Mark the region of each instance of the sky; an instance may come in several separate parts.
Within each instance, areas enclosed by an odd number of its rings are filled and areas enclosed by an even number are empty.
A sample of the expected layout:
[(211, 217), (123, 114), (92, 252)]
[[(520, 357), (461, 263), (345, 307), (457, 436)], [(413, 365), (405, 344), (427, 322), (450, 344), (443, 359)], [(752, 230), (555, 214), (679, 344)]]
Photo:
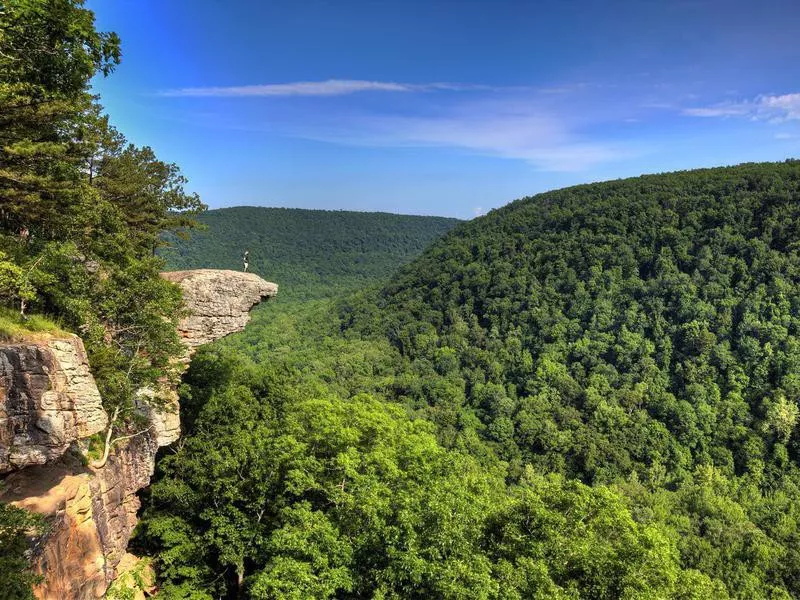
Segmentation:
[(245, 205), (380, 211), (472, 218), (518, 198), (569, 185), (665, 171), (800, 157), (800, 0), (541, 0), (88, 0), (100, 30), (117, 32), (122, 40), (123, 62), (111, 76), (93, 83), (114, 123), (134, 144), (151, 146), (162, 160), (179, 164), (194, 190), (212, 208)]

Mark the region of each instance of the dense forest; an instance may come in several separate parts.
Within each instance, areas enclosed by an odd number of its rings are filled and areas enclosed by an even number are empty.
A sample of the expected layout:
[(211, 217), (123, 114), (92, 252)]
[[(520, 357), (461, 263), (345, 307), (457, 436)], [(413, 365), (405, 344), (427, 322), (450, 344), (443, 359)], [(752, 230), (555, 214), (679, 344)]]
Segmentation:
[(141, 550), (157, 555), (164, 597), (345, 598), (787, 598), (800, 596), (800, 479), (797, 424), (799, 395), (800, 161), (649, 176), (570, 188), (520, 200), (453, 230), (381, 288), (283, 313), (200, 353), (191, 367), (184, 396), (187, 436), (180, 447), (162, 461), (137, 541)]
[[(249, 248), (253, 270), (281, 284), (282, 308), (264, 311), (246, 331), (205, 348), (194, 357), (181, 389), (184, 437), (162, 453), (154, 483), (146, 492), (133, 550), (153, 559), (160, 598), (176, 599), (619, 599), (797, 598), (800, 590), (800, 160), (648, 176), (569, 188), (519, 200), (468, 223), (371, 214), (251, 209), (216, 211), (205, 219), (209, 231), (194, 243), (179, 242), (203, 206), (175, 165), (159, 160), (150, 148), (133, 146), (113, 128), (90, 88), (91, 77), (111, 74), (122, 58), (118, 36), (99, 32), (81, 0), (6, 0), (0, 7), (0, 331), (5, 340), (56, 327), (82, 335), (114, 432), (136, 432), (135, 389), (171, 378), (179, 346), (174, 327), (183, 310), (178, 290), (157, 276), (167, 257), (175, 267), (238, 267), (242, 251)], [(0, 505), (0, 598), (30, 598), (29, 536), (43, 528), (40, 520), (13, 506)]]
[(238, 207), (206, 211), (196, 219), (208, 228), (193, 234), (191, 240), (171, 239), (172, 245), (160, 251), (172, 269), (211, 268), (241, 269), (244, 250), (249, 250), (250, 270), (281, 285), (280, 302), (321, 298), (356, 290), (379, 279), (387, 279), (400, 266), (415, 258), (433, 241), (458, 224), (456, 219), (362, 212), (250, 207)]

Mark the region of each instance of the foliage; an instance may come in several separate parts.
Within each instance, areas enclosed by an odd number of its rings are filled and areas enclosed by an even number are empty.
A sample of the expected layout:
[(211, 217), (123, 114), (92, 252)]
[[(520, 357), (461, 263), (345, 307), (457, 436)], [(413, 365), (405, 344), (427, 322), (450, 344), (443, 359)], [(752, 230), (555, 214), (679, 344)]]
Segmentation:
[[(798, 315), (800, 162), (791, 161), (643, 177), (566, 189), (522, 200), (455, 229), (400, 272), (383, 289), (264, 312), (252, 327), (200, 358), (184, 396), (191, 430), (180, 453), (166, 462), (144, 522), (148, 547), (168, 557), (196, 556), (161, 565), (164, 583), (192, 590), (228, 571), (209, 538), (217, 510), (228, 505), (202, 489), (208, 457), (244, 441), (244, 455), (223, 454), (225, 470), (267, 461), (272, 479), (256, 504), (275, 508), (252, 529), (253, 508), (241, 509), (241, 529), (260, 532), (244, 563), (244, 596), (279, 596), (289, 589), (309, 589), (323, 597), (418, 597), (787, 598), (800, 595), (798, 430)], [(361, 529), (347, 528), (360, 518), (334, 502), (337, 470), (351, 453), (357, 465), (372, 452), (355, 438), (324, 457), (315, 453), (342, 428), (358, 427), (358, 411), (389, 411), (387, 404), (404, 408), (392, 418), (425, 428), (429, 453), (413, 470), (425, 479), (410, 489), (402, 469), (377, 473), (370, 490), (392, 481), (394, 507), (407, 497), (426, 508), (404, 512), (407, 539), (374, 518), (364, 530), (379, 530), (383, 545), (369, 547)], [(435, 533), (422, 534), (440, 504), (449, 502), (467, 529), (446, 529), (449, 542), (464, 552), (454, 564), (443, 560)], [(251, 401), (260, 407), (241, 429), (224, 416), (223, 405), (248, 414)], [(268, 542), (276, 531), (286, 531), (279, 547), (308, 549), (308, 553), (277, 557)], [(463, 478), (451, 483), (434, 466), (449, 459)], [(291, 447), (316, 440), (300, 464), (291, 461)], [(237, 579), (221, 577), (217, 593), (238, 593)], [(253, 357), (259, 366), (243, 368), (226, 352)], [(359, 510), (382, 507), (379, 496), (360, 498)], [(179, 529), (192, 550), (164, 542)], [(294, 477), (315, 491), (292, 496)], [(163, 491), (199, 501), (189, 510)], [(319, 538), (298, 537), (298, 522), (305, 523)], [(316, 466), (321, 460), (330, 479), (320, 481)], [(160, 533), (150, 530), (151, 521), (171, 525)], [(383, 444), (402, 448), (402, 440), (387, 436)], [(446, 501), (428, 488), (449, 489)], [(283, 432), (301, 431), (290, 444)], [(252, 372), (271, 374), (263, 384)]]
[(28, 536), (41, 534), (43, 527), (41, 517), (7, 504), (0, 503), (0, 600), (34, 600), (31, 587), (38, 579), (29, 569), (27, 554), (29, 548)]
[(119, 40), (114, 33), (99, 33), (94, 29), (94, 14), (82, 7), (82, 0), (11, 0), (4, 3), (0, 13), (0, 194), (4, 227), (14, 232), (34, 224), (36, 234), (54, 238), (64, 234), (75, 214), (74, 209), (79, 202), (73, 185), (80, 176), (79, 162), (81, 130), (86, 112), (91, 109), (93, 98), (88, 92), (89, 80), (98, 72), (109, 74), (120, 60)]
[(64, 335), (63, 331), (57, 323), (47, 317), (40, 315), (29, 315), (24, 319), (15, 311), (4, 307), (0, 307), (0, 340), (5, 341), (17, 341), (34, 338), (38, 335)]
[(431, 423), (409, 417), (401, 407), (362, 393), (345, 399), (321, 387), (313, 396), (282, 369), (245, 363), (236, 353), (205, 351), (194, 360), (189, 377), (194, 403), (188, 402), (193, 432), (175, 452), (160, 462), (161, 478), (151, 489), (150, 503), (139, 531), (139, 543), (157, 553), (164, 598), (245, 595), (250, 598), (474, 598), (675, 597), (696, 579), (710, 590), (723, 590), (719, 583), (681, 568), (676, 543), (657, 525), (637, 525), (618, 492), (528, 472), (516, 485), (506, 487), (502, 464), (495, 460), (482, 464), (465, 453), (445, 449), (436, 441)]
[[(800, 260), (797, 243), (800, 224), (800, 161), (650, 176), (571, 188), (524, 199), (458, 228), (392, 281), (376, 300), (347, 305), (342, 314), (353, 333), (383, 332), (419, 378), (399, 381), (391, 395), (437, 424), (444, 444), (458, 446), (471, 427), (509, 466), (514, 479), (529, 465), (592, 484), (619, 484), (633, 478), (660, 494), (673, 512), (662, 517), (695, 543), (681, 544), (683, 564), (724, 581), (730, 593), (752, 598), (795, 593), (799, 564), (792, 550), (796, 524), (777, 529), (767, 516), (776, 490), (792, 494), (798, 483), (798, 356)], [(720, 478), (713, 507), (686, 498), (711, 469)], [(671, 523), (676, 513), (694, 525)]]
[[(176, 167), (125, 141), (89, 92), (91, 76), (111, 73), (121, 57), (117, 37), (94, 30), (93, 16), (79, 0), (9, 0), (0, 9), (0, 300), (5, 306), (0, 323), (8, 335), (52, 326), (42, 319), (23, 319), (29, 307), (84, 335), (104, 400), (128, 417), (134, 390), (168, 375), (178, 347), (174, 326), (181, 313), (177, 289), (157, 277), (163, 262), (155, 253), (165, 239), (178, 245), (163, 253), (177, 266), (239, 267), (242, 250), (250, 249), (253, 269), (284, 284), (283, 298), (316, 300), (263, 312), (255, 327), (196, 356), (181, 397), (188, 435), (160, 464), (137, 537), (142, 549), (154, 555), (164, 598), (647, 598), (787, 598), (800, 596), (800, 336), (800, 161), (658, 175), (570, 188), (521, 200), (468, 223), (386, 215), (245, 208), (208, 214), (210, 232), (195, 246), (178, 241), (201, 206)], [(0, 594), (29, 598), (32, 577), (26, 570), (26, 535), (39, 525), (29, 514), (0, 504)], [(378, 290), (369, 290), (446, 230), (450, 232)]]
[(132, 146), (113, 128), (90, 92), (89, 81), (96, 73), (109, 74), (121, 59), (118, 36), (94, 30), (94, 15), (78, 0), (11, 0), (0, 9), (0, 249), (0, 301), (24, 314), (29, 309), (57, 316), (63, 326), (82, 334), (107, 408), (122, 407), (123, 416), (130, 414), (132, 391), (169, 374), (171, 357), (181, 352), (174, 326), (182, 311), (179, 290), (157, 276), (164, 263), (153, 255), (164, 231), (191, 226), (189, 215), (203, 207), (196, 195), (184, 193), (184, 180), (176, 166), (159, 161), (150, 149)]
[(415, 258), (428, 245), (458, 223), (456, 219), (359, 212), (250, 207), (236, 207), (205, 212), (197, 217), (208, 229), (193, 235), (189, 242), (170, 236), (173, 246), (161, 252), (172, 269), (211, 268), (242, 269), (242, 257), (245, 250), (250, 250), (250, 270), (281, 285), (278, 303), (321, 298), (356, 290), (388, 278), (397, 268)]
[(137, 560), (132, 566), (126, 564), (126, 570), (120, 574), (120, 566), (118, 566), (118, 574), (107, 590), (105, 596), (109, 600), (135, 600), (139, 598), (145, 597), (153, 591), (153, 574), (151, 560), (150, 558), (136, 559)]
[[(60, 326), (82, 335), (106, 410), (119, 417), (112, 427), (125, 431), (134, 416), (133, 395), (138, 388), (174, 377), (173, 359), (182, 353), (175, 326), (183, 311), (179, 289), (158, 277), (164, 262), (154, 255), (164, 231), (192, 227), (191, 215), (204, 207), (197, 196), (184, 191), (185, 180), (176, 166), (157, 159), (151, 149), (132, 146), (112, 126), (89, 89), (94, 75), (109, 75), (120, 61), (120, 43), (116, 34), (96, 31), (92, 12), (84, 8), (83, 0), (7, 0), (0, 5), (0, 333), (6, 340), (44, 331), (59, 333)], [(16, 512), (3, 509), (3, 518), (16, 519), (16, 529), (1, 529), (10, 544), (0, 572), (12, 582), (1, 593), (20, 598), (31, 580), (23, 570), (21, 528), (30, 525)], [(31, 311), (54, 316), (59, 327), (40, 316), (27, 314)]]

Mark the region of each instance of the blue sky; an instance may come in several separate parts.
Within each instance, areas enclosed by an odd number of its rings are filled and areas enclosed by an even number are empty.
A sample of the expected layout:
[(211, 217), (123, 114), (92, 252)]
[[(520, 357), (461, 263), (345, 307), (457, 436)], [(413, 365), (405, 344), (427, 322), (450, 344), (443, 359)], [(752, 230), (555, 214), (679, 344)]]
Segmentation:
[(385, 211), (470, 218), (523, 196), (573, 184), (669, 170), (800, 157), (800, 2), (796, 0), (627, 0), (492, 1), (460, 0), (88, 0), (101, 29), (118, 31), (123, 42), (123, 63), (112, 76), (94, 84), (115, 124), (134, 143), (153, 146), (160, 158), (180, 164), (190, 184), (211, 207), (253, 205)]

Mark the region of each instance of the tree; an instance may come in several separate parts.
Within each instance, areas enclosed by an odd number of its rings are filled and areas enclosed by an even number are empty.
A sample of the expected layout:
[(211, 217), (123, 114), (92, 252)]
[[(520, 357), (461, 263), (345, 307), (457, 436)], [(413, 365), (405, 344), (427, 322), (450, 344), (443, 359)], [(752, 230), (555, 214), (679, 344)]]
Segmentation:
[(123, 433), (130, 433), (135, 393), (144, 386), (159, 389), (178, 372), (172, 359), (183, 353), (174, 328), (182, 313), (180, 294), (175, 286), (158, 278), (164, 264), (153, 255), (165, 231), (193, 226), (191, 215), (204, 208), (196, 194), (187, 194), (179, 167), (158, 160), (150, 148), (135, 148), (113, 128), (90, 92), (90, 79), (97, 73), (110, 74), (121, 58), (117, 34), (96, 32), (93, 13), (83, 7), (83, 0), (10, 0), (0, 12), (0, 188), (0, 250), (3, 254), (3, 299), (56, 315), (84, 338), (107, 411), (120, 416)]
[(29, 551), (29, 536), (42, 534), (43, 524), (40, 517), (24, 510), (4, 503), (0, 503), (0, 600), (33, 600), (34, 597), (30, 587), (40, 579), (29, 570), (29, 563), (27, 555)]
[(83, 8), (83, 0), (8, 0), (0, 12), (0, 219), (4, 229), (15, 233), (25, 226), (33, 236), (50, 239), (64, 232), (80, 192), (74, 188), (77, 164), (74, 144), (84, 113), (92, 108), (92, 97), (88, 92), (90, 79), (98, 72), (108, 75), (120, 61), (119, 39), (114, 33), (100, 33), (95, 30), (93, 13)]
[(788, 401), (784, 394), (779, 394), (776, 400), (769, 403), (764, 424), (766, 431), (774, 433), (780, 442), (786, 443), (789, 439), (796, 426), (800, 410), (796, 404)]

